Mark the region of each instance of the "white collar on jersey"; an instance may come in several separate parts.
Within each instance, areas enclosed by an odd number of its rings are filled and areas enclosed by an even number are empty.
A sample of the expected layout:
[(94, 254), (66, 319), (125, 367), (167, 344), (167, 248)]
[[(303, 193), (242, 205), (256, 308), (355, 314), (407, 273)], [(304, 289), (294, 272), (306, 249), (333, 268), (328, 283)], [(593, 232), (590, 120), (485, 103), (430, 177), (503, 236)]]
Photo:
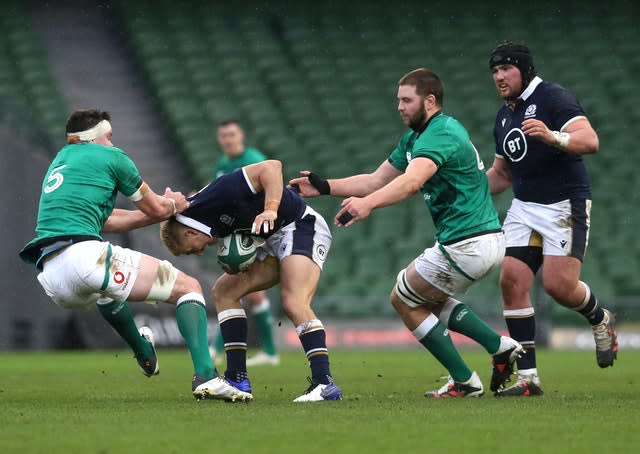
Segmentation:
[(530, 96), (540, 83), (544, 82), (543, 81), (539, 76), (535, 76), (532, 80), (528, 86), (518, 98), (526, 101), (529, 96)]
[(211, 232), (211, 228), (200, 222), (192, 218), (185, 216), (181, 214), (176, 214), (176, 220), (180, 223), (186, 226), (194, 229), (211, 237), (212, 237)]

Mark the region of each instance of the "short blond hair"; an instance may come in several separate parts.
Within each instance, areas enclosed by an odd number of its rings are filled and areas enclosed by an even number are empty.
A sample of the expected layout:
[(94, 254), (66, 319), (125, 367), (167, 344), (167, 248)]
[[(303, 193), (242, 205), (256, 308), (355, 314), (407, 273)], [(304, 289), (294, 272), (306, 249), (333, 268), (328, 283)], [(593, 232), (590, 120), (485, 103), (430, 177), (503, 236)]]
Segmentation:
[(184, 226), (177, 221), (175, 217), (172, 217), (167, 220), (162, 222), (160, 226), (160, 237), (163, 244), (170, 253), (175, 256), (181, 255), (181, 242), (180, 238)]

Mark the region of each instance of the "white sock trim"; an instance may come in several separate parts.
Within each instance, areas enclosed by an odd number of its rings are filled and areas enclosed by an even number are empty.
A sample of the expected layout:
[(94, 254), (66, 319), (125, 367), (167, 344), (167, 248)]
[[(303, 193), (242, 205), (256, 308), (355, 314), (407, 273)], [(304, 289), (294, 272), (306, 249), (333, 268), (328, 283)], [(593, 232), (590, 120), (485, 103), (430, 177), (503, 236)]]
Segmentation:
[(538, 368), (532, 368), (528, 369), (524, 369), (518, 370), (518, 375), (523, 376), (527, 376), (536, 375), (538, 374), (537, 369)]
[(202, 304), (202, 305), (206, 305), (203, 295), (197, 292), (190, 292), (180, 297), (177, 301), (177, 306), (187, 301), (196, 301)]
[(423, 322), (421, 322), (419, 326), (411, 332), (418, 341), (422, 340), (440, 321), (434, 314), (430, 314)]
[(463, 303), (455, 299), (456, 298), (448, 297), (443, 306), (439, 315), (440, 320), (445, 326), (449, 327), (449, 320), (453, 311), (458, 305)]
[(585, 288), (585, 296), (583, 301), (577, 306), (572, 308), (574, 309), (572, 310), (579, 311), (585, 307), (588, 303), (591, 297), (591, 292), (590, 288), (585, 282), (581, 281), (579, 281)]
[(504, 310), (502, 315), (506, 318), (522, 318), (535, 315), (535, 311), (533, 307), (528, 308), (512, 310)]
[(252, 313), (254, 314), (258, 314), (264, 312), (266, 312), (270, 310), (270, 301), (267, 297), (261, 301), (261, 303), (257, 305), (252, 307)]
[(244, 309), (230, 309), (219, 312), (217, 316), (220, 324), (226, 320), (233, 318), (246, 318), (246, 313)]
[(318, 330), (325, 329), (321, 321), (317, 319), (313, 319), (299, 325), (295, 327), (298, 338), (304, 334)]

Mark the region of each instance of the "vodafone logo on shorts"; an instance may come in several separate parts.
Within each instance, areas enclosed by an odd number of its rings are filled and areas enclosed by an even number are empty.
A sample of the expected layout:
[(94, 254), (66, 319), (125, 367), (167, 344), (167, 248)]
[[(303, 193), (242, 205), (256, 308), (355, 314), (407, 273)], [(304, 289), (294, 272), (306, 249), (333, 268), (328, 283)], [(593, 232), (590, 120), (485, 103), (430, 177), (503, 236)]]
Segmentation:
[(123, 290), (127, 287), (129, 282), (130, 276), (131, 273), (127, 273), (127, 275), (120, 271), (118, 271), (113, 274), (113, 280), (116, 284), (121, 285)]

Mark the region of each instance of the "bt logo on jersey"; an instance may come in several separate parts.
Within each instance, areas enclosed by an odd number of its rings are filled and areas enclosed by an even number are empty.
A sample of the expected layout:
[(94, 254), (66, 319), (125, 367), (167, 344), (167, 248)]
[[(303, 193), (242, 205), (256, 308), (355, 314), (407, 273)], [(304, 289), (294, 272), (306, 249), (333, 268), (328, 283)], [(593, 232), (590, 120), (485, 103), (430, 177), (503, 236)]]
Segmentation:
[(527, 142), (524, 134), (519, 128), (512, 128), (506, 135), (503, 141), (502, 147), (505, 154), (512, 162), (517, 162), (523, 159), (527, 152)]

